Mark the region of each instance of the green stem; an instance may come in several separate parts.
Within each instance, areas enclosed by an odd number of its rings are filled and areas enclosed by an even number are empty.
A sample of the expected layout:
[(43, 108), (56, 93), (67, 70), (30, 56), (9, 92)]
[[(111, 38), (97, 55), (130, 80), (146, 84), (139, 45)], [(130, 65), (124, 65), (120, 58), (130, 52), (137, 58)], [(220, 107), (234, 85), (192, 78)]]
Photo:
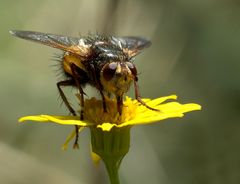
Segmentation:
[(120, 184), (118, 172), (121, 162), (124, 157), (127, 153), (129, 149), (130, 143), (130, 128), (128, 125), (127, 127), (117, 128), (113, 128), (109, 131), (103, 131), (102, 129), (98, 128), (91, 128), (91, 135), (92, 151), (100, 156), (104, 163), (106, 167), (109, 177), (111, 184)]
[(108, 158), (110, 159), (105, 159), (103, 160), (105, 164), (108, 174), (111, 184), (120, 184), (118, 170), (121, 162), (122, 161), (115, 158)]

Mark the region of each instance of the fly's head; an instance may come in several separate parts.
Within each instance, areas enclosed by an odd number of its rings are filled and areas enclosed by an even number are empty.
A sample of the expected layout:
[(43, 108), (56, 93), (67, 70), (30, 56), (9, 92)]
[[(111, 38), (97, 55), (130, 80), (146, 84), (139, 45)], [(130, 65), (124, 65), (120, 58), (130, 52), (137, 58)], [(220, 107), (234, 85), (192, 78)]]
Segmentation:
[(131, 83), (135, 80), (137, 80), (137, 70), (135, 66), (131, 61), (125, 60), (111, 60), (113, 61), (106, 62), (103, 66), (100, 73), (100, 80), (104, 90), (108, 93), (113, 94), (116, 96), (121, 96), (129, 90)]
[(140, 37), (109, 37), (102, 41), (98, 41), (94, 43), (94, 47), (97, 53), (98, 57), (100, 72), (100, 81), (104, 91), (110, 94), (113, 94), (118, 97), (122, 97), (129, 89), (132, 82), (137, 80), (137, 70), (135, 66), (132, 62), (135, 56), (139, 54), (144, 48), (148, 47), (152, 43)]

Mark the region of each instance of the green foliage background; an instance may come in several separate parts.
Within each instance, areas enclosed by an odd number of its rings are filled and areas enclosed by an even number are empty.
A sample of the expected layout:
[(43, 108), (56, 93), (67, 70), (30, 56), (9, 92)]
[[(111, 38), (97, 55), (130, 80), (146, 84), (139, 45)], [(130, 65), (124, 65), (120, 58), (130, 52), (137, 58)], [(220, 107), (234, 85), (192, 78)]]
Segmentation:
[[(103, 165), (96, 167), (91, 163), (89, 144), (89, 131), (84, 131), (80, 138), (81, 148), (77, 151), (70, 148), (66, 151), (61, 151), (61, 145), (67, 135), (73, 128), (66, 126), (47, 125), (30, 123), (22, 125), (17, 124), (17, 119), (23, 115), (40, 114), (67, 114), (67, 110), (61, 105), (55, 83), (58, 78), (55, 71), (56, 67), (49, 67), (57, 63), (51, 60), (53, 53), (61, 53), (54, 49), (28, 42), (13, 37), (7, 32), (13, 29), (38, 31), (75, 36), (98, 32), (122, 36), (127, 35), (140, 35), (152, 40), (152, 46), (136, 58), (136, 64), (140, 73), (139, 77), (142, 96), (153, 98), (166, 95), (177, 94), (181, 103), (194, 102), (202, 105), (203, 111), (186, 114), (185, 118), (167, 120), (155, 125), (135, 127), (132, 130), (132, 140), (130, 152), (123, 161), (120, 171), (122, 183), (181, 184), (234, 184), (240, 183), (240, 77), (240, 3), (236, 0), (205, 0), (201, 1), (173, 0), (118, 0), (114, 1), (108, 0), (97, 1), (93, 0), (52, 1), (48, 0), (38, 1), (2, 1), (0, 3), (0, 103), (0, 183), (36, 184), (65, 183), (71, 184), (80, 183), (96, 184), (108, 182)], [(75, 90), (67, 90), (74, 104), (76, 100), (74, 96)], [(89, 96), (95, 94), (88, 87)], [(132, 90), (128, 95), (133, 96)]]

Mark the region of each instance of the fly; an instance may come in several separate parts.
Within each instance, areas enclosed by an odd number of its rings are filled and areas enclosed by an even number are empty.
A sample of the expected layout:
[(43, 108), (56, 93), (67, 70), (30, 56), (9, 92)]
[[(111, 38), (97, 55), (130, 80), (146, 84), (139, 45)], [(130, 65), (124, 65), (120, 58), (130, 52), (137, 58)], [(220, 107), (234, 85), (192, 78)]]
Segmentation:
[[(124, 95), (129, 89), (132, 83), (134, 84), (135, 92), (135, 97), (139, 103), (152, 110), (155, 110), (142, 101), (139, 91), (138, 83), (137, 70), (133, 62), (135, 56), (139, 54), (144, 49), (150, 46), (151, 42), (143, 38), (133, 36), (123, 37), (119, 37), (100, 35), (89, 35), (85, 37), (79, 37), (81, 38), (66, 36), (28, 31), (10, 31), (11, 34), (20, 38), (32, 41), (62, 50), (64, 52), (61, 61), (62, 66), (65, 76), (65, 80), (57, 82), (57, 88), (64, 103), (72, 115), (76, 116), (76, 112), (71, 106), (66, 97), (62, 89), (63, 86), (72, 86), (78, 88), (80, 95), (80, 102), (81, 108), (80, 119), (84, 120), (84, 114), (83, 110), (84, 104), (84, 94), (83, 87), (88, 84), (96, 88), (99, 92), (102, 99), (103, 111), (107, 112), (106, 102), (105, 100), (106, 96), (111, 96), (115, 97), (117, 102), (116, 107), (121, 116), (123, 105), (123, 99)], [(76, 138), (78, 135), (78, 130), (79, 128), (76, 124)], [(77, 146), (77, 138), (74, 145)]]

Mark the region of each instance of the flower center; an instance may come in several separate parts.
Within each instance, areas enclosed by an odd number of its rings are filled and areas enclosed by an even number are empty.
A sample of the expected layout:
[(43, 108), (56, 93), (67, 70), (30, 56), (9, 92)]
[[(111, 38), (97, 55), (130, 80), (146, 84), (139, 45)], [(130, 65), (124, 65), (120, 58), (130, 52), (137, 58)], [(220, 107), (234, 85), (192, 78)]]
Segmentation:
[(117, 103), (116, 99), (112, 99), (106, 98), (106, 102), (107, 112), (103, 112), (103, 104), (102, 100), (99, 100), (94, 97), (90, 99), (86, 99), (84, 105), (84, 118), (86, 121), (93, 122), (97, 124), (100, 124), (108, 122), (112, 124), (120, 124), (124, 122), (128, 121), (132, 119), (136, 116), (136, 109), (138, 104), (134, 101), (127, 97), (123, 105), (122, 114), (120, 115), (117, 109)]

